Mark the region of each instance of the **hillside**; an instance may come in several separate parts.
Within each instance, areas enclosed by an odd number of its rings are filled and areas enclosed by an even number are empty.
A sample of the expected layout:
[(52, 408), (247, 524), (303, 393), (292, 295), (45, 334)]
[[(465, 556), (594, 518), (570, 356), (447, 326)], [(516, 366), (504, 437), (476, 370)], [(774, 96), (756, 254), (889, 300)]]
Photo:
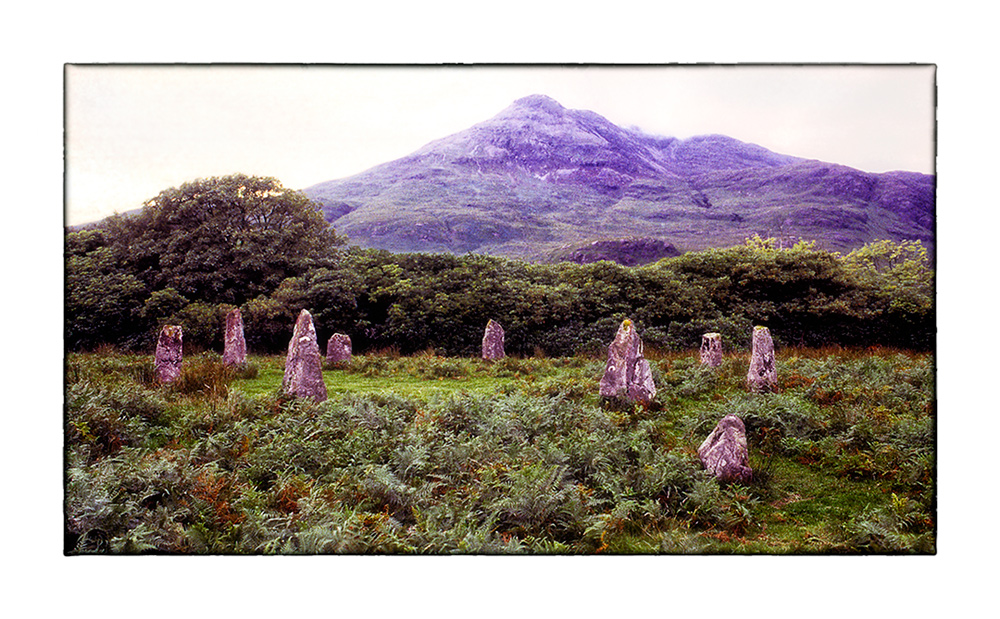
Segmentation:
[(657, 239), (629, 237), (618, 239), (607, 239), (567, 246), (553, 251), (548, 255), (549, 262), (574, 262), (580, 264), (587, 264), (604, 260), (615, 262), (625, 266), (637, 266), (657, 261), (663, 258), (675, 257), (681, 254), (673, 245)]
[(840, 165), (784, 155), (721, 135), (701, 136), (683, 140), (650, 135), (617, 126), (594, 112), (567, 109), (549, 97), (534, 95), (519, 100), (489, 120), (429, 144), (410, 155), (347, 178), (320, 183), (302, 191), (322, 206), (324, 217), (355, 244), (398, 251), (476, 252), (546, 260), (594, 241), (638, 237), (673, 245), (681, 252), (737, 244), (755, 233), (791, 241), (806, 237), (827, 250), (847, 251), (877, 238), (918, 239), (933, 250), (934, 210), (934, 176), (908, 172), (868, 173)]

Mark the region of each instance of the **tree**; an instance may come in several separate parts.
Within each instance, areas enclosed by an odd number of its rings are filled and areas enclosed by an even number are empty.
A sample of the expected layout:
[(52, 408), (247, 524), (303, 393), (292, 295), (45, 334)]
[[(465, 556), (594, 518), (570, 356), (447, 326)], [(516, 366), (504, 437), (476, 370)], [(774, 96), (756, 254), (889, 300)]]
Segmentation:
[(91, 232), (80, 232), (67, 234), (66, 249), (66, 292), (65, 315), (66, 325), (65, 337), (67, 347), (73, 350), (91, 348), (103, 343), (131, 344), (137, 334), (135, 316), (142, 306), (145, 289), (141, 281), (121, 269), (113, 258), (109, 249), (101, 245), (101, 235)]
[(800, 242), (789, 248), (780, 248), (774, 239), (763, 239), (755, 235), (742, 246), (693, 252), (663, 262), (663, 268), (674, 272), (677, 278), (700, 290), (710, 300), (697, 312), (702, 319), (714, 313), (721, 318), (732, 318), (770, 327), (775, 340), (787, 344), (818, 345), (834, 343), (848, 343), (855, 333), (850, 328), (856, 324), (863, 301), (856, 293), (855, 281), (849, 277), (842, 264), (834, 254), (816, 249), (813, 243)]
[(241, 307), (244, 323), (246, 344), (248, 349), (257, 352), (274, 354), (286, 350), (293, 331), (295, 319), (291, 310), (273, 297), (262, 295), (254, 299), (248, 301)]
[(316, 205), (302, 194), (285, 188), (276, 179), (237, 175), (202, 179), (166, 190), (147, 202), (137, 216), (114, 216), (107, 221), (104, 230), (116, 259), (128, 266), (151, 291), (170, 287), (193, 301), (237, 304), (273, 292), (285, 278), (300, 275), (310, 268), (322, 265), (332, 249), (344, 242), (323, 219)]
[(865, 296), (864, 311), (864, 324), (867, 336), (875, 343), (886, 343), (924, 349), (932, 347), (935, 339), (934, 272), (930, 267), (926, 250), (919, 241), (899, 241), (879, 240), (864, 245), (841, 259), (845, 269)]

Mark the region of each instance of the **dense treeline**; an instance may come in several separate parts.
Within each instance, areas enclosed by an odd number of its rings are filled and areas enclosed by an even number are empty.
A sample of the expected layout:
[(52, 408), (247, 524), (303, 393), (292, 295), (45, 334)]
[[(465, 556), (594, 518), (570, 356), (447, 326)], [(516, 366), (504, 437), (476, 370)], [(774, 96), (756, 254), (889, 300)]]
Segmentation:
[(809, 243), (779, 249), (771, 239), (752, 238), (742, 246), (689, 253), (642, 267), (624, 267), (610, 262), (538, 264), (482, 255), (402, 254), (343, 247), (343, 239), (328, 228), (308, 200), (272, 179), (235, 176), (200, 181), (160, 193), (136, 218), (114, 217), (98, 228), (66, 235), (66, 346), (74, 351), (110, 344), (130, 350), (149, 350), (162, 323), (181, 324), (188, 347), (221, 349), (224, 314), (237, 305), (243, 313), (248, 346), (257, 353), (279, 352), (287, 346), (296, 314), (304, 307), (313, 314), (321, 344), (336, 331), (350, 335), (358, 352), (395, 346), (403, 355), (428, 348), (447, 355), (476, 355), (487, 320), (498, 320), (505, 328), (508, 355), (562, 355), (600, 351), (625, 316), (637, 323), (648, 345), (670, 349), (696, 348), (704, 331), (720, 331), (728, 347), (746, 347), (753, 324), (768, 325), (780, 345), (883, 345), (928, 350), (934, 343), (933, 273), (920, 243), (877, 241), (844, 256), (819, 250)]

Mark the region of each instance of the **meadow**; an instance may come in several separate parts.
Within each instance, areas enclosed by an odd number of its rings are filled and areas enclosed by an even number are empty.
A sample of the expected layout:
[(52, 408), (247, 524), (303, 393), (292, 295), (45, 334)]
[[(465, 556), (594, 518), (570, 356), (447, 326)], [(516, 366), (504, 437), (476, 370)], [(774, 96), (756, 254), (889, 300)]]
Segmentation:
[[(606, 361), (597, 356), (507, 358), (499, 361), (440, 356), (429, 350), (405, 357), (393, 349), (357, 356), (349, 363), (323, 368), (329, 399), (321, 403), (286, 398), (281, 392), (284, 356), (251, 356), (246, 369), (226, 369), (217, 353), (187, 354), (181, 379), (167, 387), (155, 384), (151, 355), (126, 354), (106, 346), (96, 352), (67, 352), (65, 383), (65, 553), (70, 554), (552, 554), (932, 554), (936, 552), (935, 374), (932, 354), (888, 348), (782, 348), (777, 351), (779, 391), (772, 394), (750, 394), (745, 387), (747, 354), (732, 353), (715, 369), (700, 365), (696, 352), (647, 352), (658, 393), (649, 406), (598, 398), (597, 385)], [(721, 484), (703, 470), (696, 450), (720, 418), (738, 414), (747, 428), (753, 480), (746, 484)]]

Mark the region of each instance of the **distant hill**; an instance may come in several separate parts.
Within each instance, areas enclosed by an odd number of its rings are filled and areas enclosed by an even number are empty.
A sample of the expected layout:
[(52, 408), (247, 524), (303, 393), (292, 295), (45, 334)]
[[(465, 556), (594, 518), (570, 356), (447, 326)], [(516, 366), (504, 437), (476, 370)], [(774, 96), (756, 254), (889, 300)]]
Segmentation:
[(621, 128), (594, 112), (568, 109), (547, 96), (535, 95), (520, 99), (489, 120), (429, 144), (410, 155), (347, 178), (325, 182), (302, 190), (321, 206), (325, 218), (355, 244), (395, 251), (477, 252), (543, 260), (601, 241), (631, 237), (669, 244), (682, 251), (737, 244), (753, 234), (795, 242), (799, 238), (817, 241), (818, 246), (833, 251), (848, 251), (874, 239), (920, 240), (933, 251), (935, 188), (934, 176), (910, 172), (868, 173), (840, 165), (784, 155), (719, 134), (682, 140)]
[(662, 240), (646, 238), (627, 237), (622, 239), (602, 240), (568, 246), (554, 250), (546, 257), (548, 262), (574, 262), (580, 264), (587, 264), (604, 260), (616, 262), (625, 266), (637, 266), (657, 261), (664, 258), (677, 256), (681, 254), (673, 245)]

